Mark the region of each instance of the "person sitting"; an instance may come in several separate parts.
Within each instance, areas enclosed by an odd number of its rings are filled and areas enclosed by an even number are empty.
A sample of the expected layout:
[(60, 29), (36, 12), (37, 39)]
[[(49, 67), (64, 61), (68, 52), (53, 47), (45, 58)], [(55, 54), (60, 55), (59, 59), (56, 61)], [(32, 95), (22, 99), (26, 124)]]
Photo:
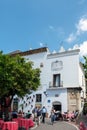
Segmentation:
[(30, 118), (32, 114), (31, 115), (30, 110), (28, 110), (28, 112), (26, 116), (26, 118)]
[(22, 111), (20, 110), (19, 109), (18, 116), (19, 117), (21, 118), (22, 116)]
[(18, 116), (18, 115), (17, 111), (12, 111), (12, 118), (17, 118)]

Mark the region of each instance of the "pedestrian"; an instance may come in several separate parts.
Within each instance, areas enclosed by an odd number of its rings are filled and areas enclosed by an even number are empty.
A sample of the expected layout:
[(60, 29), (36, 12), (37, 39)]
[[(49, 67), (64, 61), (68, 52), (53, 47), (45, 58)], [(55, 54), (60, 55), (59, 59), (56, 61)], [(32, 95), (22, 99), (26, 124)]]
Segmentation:
[(38, 107), (37, 114), (37, 125), (40, 125), (41, 115), (41, 111), (40, 107)]
[(53, 108), (51, 111), (51, 120), (52, 126), (55, 120), (55, 112)]
[(32, 113), (34, 114), (34, 122), (36, 120), (37, 116), (37, 110), (38, 110), (37, 106), (33, 109)]
[(44, 107), (46, 106), (43, 106), (42, 111), (42, 123), (45, 123), (45, 119), (47, 111), (48, 110)]

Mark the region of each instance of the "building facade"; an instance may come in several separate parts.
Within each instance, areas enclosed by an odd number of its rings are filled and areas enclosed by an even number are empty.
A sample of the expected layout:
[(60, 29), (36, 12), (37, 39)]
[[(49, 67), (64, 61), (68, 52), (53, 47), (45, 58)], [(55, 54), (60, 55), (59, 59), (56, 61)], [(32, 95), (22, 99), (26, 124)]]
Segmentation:
[(55, 110), (61, 111), (61, 113), (69, 111), (72, 111), (79, 110), (79, 112), (81, 112), (83, 108), (84, 102), (85, 97), (86, 99), (86, 94), (85, 77), (82, 65), (79, 60), (79, 54), (80, 50), (79, 49), (75, 50), (71, 50), (60, 52), (51, 53), (46, 46), (42, 48), (38, 48), (38, 49), (31, 50), (24, 52), (18, 52), (18, 54), (19, 54), (25, 58), (28, 62), (28, 60), (33, 62), (34, 64), (33, 68), (40, 68), (41, 71), (40, 78), (41, 85), (39, 87), (37, 91), (31, 93), (33, 94), (30, 95), (26, 94), (26, 96), (22, 99), (19, 100), (18, 109), (20, 110), (21, 108), (24, 112), (28, 112), (26, 111), (30, 110), (32, 111), (35, 106), (45, 106), (47, 109), (48, 114), (50, 115), (50, 112), (53, 106)]

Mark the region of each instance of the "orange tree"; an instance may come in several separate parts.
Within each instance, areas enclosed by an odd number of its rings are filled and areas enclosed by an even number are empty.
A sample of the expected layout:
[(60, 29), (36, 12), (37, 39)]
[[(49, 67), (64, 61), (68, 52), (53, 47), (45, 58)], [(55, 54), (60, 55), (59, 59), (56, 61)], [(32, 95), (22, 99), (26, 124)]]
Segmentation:
[(37, 89), (40, 84), (40, 69), (38, 68), (34, 69), (33, 67), (33, 63), (31, 61), (27, 62), (26, 61), (23, 57), (16, 55), (18, 56), (13, 57), (10, 55), (2, 54), (4, 53), (0, 52), (0, 115), (1, 117), (3, 112), (6, 113), (8, 109), (11, 105), (13, 98), (15, 94), (19, 96), (19, 97), (23, 97), (24, 95), (28, 93), (32, 90), (37, 90)]

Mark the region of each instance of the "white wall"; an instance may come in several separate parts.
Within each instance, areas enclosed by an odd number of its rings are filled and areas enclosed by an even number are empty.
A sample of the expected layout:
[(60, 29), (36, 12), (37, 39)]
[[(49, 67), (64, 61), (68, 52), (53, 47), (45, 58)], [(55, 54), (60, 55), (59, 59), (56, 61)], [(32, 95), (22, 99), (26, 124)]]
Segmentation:
[[(82, 72), (80, 68), (79, 67), (79, 51), (77, 50), (78, 51), (73, 51), (67, 52), (69, 51), (59, 54), (61, 53), (51, 54), (53, 55), (49, 54), (48, 56), (48, 52), (36, 54), (25, 56), (26, 60), (28, 58), (29, 60), (34, 62), (34, 68), (40, 68), (41, 70), (40, 81), (41, 79), (41, 86), (39, 87), (40, 89), (38, 90), (41, 90), (34, 93), (42, 93), (43, 96), (42, 100), (42, 104), (46, 106), (48, 110), (49, 114), (52, 106), (52, 102), (57, 101), (61, 102), (62, 106), (62, 112), (66, 112), (67, 110), (67, 89), (62, 89), (64, 88), (73, 87), (79, 87), (80, 84), (82, 84), (81, 81)], [(59, 89), (52, 90), (48, 89), (49, 87), (49, 82), (53, 82), (53, 74), (61, 74), (61, 79), (63, 82), (63, 88), (59, 88)], [(57, 61), (55, 60), (62, 61), (63, 63), (63, 68), (61, 70), (57, 70), (53, 71), (51, 68), (51, 63)], [(46, 97), (43, 93), (45, 91), (47, 90), (48, 96)], [(43, 63), (43, 67), (40, 67), (40, 63)], [(56, 94), (60, 95), (57, 97), (55, 97), (55, 93)], [(50, 98), (51, 102), (49, 104), (48, 101)], [(35, 104), (35, 100), (32, 104), (34, 105)], [(26, 112), (27, 110), (29, 108), (26, 108)], [(79, 75), (80, 73), (80, 77)]]
[[(60, 89), (56, 90), (51, 90), (47, 91), (47, 93), (48, 95), (46, 100), (45, 103), (44, 103), (48, 111), (49, 114), (49, 116), (52, 108), (52, 103), (55, 101), (57, 101), (61, 103), (62, 107), (62, 113), (65, 112), (67, 112), (67, 89)], [(55, 97), (55, 94), (58, 94), (58, 97)], [(47, 101), (50, 100), (50, 102)]]
[[(79, 85), (79, 75), (78, 77), (79, 71), (79, 56), (77, 52), (75, 55), (73, 51), (73, 54), (66, 55), (62, 56), (64, 55), (60, 56), (58, 53), (55, 57), (55, 54), (54, 57), (51, 57), (51, 55), (49, 59), (49, 55), (48, 57), (46, 52), (44, 53), (42, 53), (30, 55), (25, 58), (29, 58), (29, 59), (34, 62), (34, 68), (38, 68), (37, 67), (41, 69), (41, 84), (42, 86), (43, 84), (47, 85), (48, 88), (50, 80), (52, 83), (53, 79), (53, 74), (57, 74), (60, 73), (61, 75), (62, 80), (61, 78), (62, 82), (63, 80), (63, 87), (67, 88), (68, 87), (78, 87)], [(56, 71), (52, 71), (51, 68), (51, 64), (54, 60), (55, 63), (56, 60), (64, 62), (63, 63), (63, 69)], [(40, 63), (43, 63), (43, 67), (41, 68), (40, 67)]]
[[(78, 72), (79, 74), (78, 66), (79, 62), (78, 57), (77, 55), (70, 55), (72, 56), (67, 56), (63, 57), (53, 58), (47, 59), (46, 63), (44, 65), (45, 67), (42, 72), (42, 75), (44, 75), (43, 81), (42, 82), (46, 81), (44, 82), (47, 83), (48, 87), (49, 85), (50, 80), (52, 83), (53, 79), (53, 74), (59, 74), (60, 72), (61, 76), (61, 80), (63, 81), (63, 87), (67, 88), (68, 87), (78, 87), (79, 85), (79, 81)], [(55, 63), (56, 60), (64, 62), (63, 63), (63, 68), (61, 70), (53, 71), (51, 69), (51, 64), (54, 60)]]

